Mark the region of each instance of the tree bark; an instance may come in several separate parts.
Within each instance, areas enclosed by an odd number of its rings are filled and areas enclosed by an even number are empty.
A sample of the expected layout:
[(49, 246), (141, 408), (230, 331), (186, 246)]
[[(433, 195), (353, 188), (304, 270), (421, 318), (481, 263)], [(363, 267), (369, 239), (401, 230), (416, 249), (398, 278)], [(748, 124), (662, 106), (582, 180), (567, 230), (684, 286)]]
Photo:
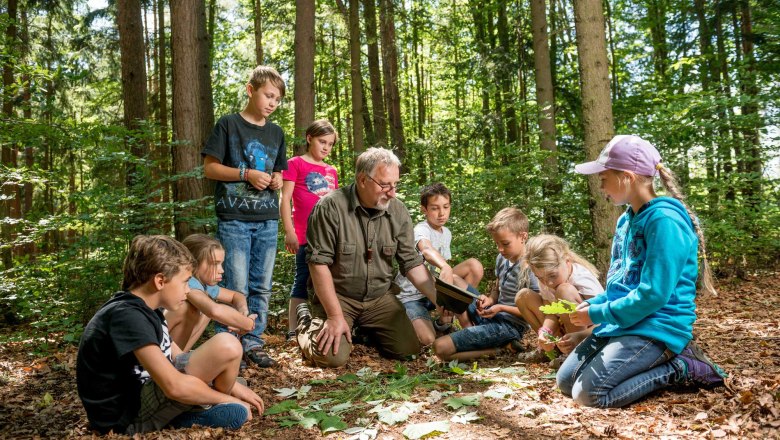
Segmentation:
[[(14, 118), (14, 110), (15, 90), (13, 86), (15, 81), (14, 70), (18, 48), (17, 33), (17, 19), (18, 5), (17, 0), (8, 0), (7, 13), (8, 23), (6, 28), (5, 37), (6, 48), (10, 48), (10, 53), (3, 66), (3, 82), (2, 115), (9, 120)], [(10, 182), (4, 182), (2, 189), (3, 200), (0, 204), (0, 221), (9, 218), (19, 218), (18, 210), (13, 207), (19, 203), (17, 191), (17, 185)], [(14, 238), (15, 232), (14, 223), (3, 221), (0, 235), (4, 244), (0, 252), (0, 259), (3, 263), (3, 267), (7, 270), (13, 268), (13, 248), (10, 244)], [(17, 168), (17, 146), (13, 144), (3, 144), (0, 150), (1, 162), (5, 168), (12, 170)]]
[(254, 33), (255, 37), (255, 45), (256, 65), (264, 65), (264, 58), (262, 36), (262, 0), (253, 0)]
[(405, 161), (406, 153), (405, 137), (401, 115), (400, 98), (398, 83), (398, 60), (394, 20), (394, 5), (393, 0), (380, 0), (380, 22), (381, 48), (385, 81), (384, 84), (390, 130), (391, 147), (395, 150), (402, 163), (402, 170), (406, 171)]
[(556, 207), (559, 203), (551, 203), (555, 197), (559, 197), (562, 190), (562, 186), (559, 179), (555, 120), (555, 105), (547, 27), (545, 0), (530, 0), (536, 83), (537, 104), (539, 113), (540, 143), (541, 149), (551, 153), (544, 160), (543, 168), (545, 181), (543, 190), (544, 198), (547, 202), (544, 209), (545, 225), (548, 231), (555, 234), (562, 234), (561, 222)]
[[(203, 85), (206, 81), (202, 77), (206, 71), (203, 66), (208, 64), (209, 45), (206, 35), (206, 12), (204, 2), (194, 2), (187, 0), (171, 0), (171, 34), (173, 57), (173, 135), (175, 143), (172, 150), (173, 170), (176, 174), (188, 172), (200, 165), (200, 151), (213, 125), (213, 109), (211, 101), (210, 88), (205, 89)], [(179, 203), (202, 199), (204, 192), (201, 179), (187, 177), (175, 181), (173, 189), (174, 200)], [(183, 208), (177, 207), (174, 212), (175, 230), (177, 239), (182, 239), (195, 231), (191, 222), (197, 210), (195, 207)]]
[(377, 28), (377, 16), (375, 0), (363, 0), (367, 43), (368, 62), (374, 132), (375, 134), (375, 144), (382, 146), (387, 146), (387, 114), (385, 109), (381, 78), (379, 59), (379, 52)]
[[(314, 71), (315, 49), (315, 0), (296, 0), (296, 18), (294, 47), (295, 51), (294, 91), (295, 111), (294, 116), (295, 134), (298, 139), (305, 137), (305, 131), (309, 124), (314, 121)], [(306, 141), (296, 143), (296, 155), (306, 153)]]
[(741, 15), (740, 28), (744, 65), (740, 72), (740, 85), (742, 94), (745, 99), (741, 109), (742, 115), (747, 119), (742, 130), (742, 134), (744, 141), (744, 163), (743, 168), (746, 173), (746, 183), (743, 189), (743, 196), (747, 205), (754, 210), (758, 210), (762, 196), (762, 163), (758, 131), (757, 127), (762, 126), (758, 112), (758, 106), (756, 102), (759, 92), (756, 80), (756, 62), (754, 52), (754, 35), (752, 29), (752, 19), (749, 1), (744, 0), (739, 2)]
[(360, 34), (359, 11), (359, 0), (349, 0), (348, 16), (350, 59), (351, 97), (351, 103), (353, 150), (357, 153), (364, 151), (363, 114), (363, 99), (361, 65), (361, 49)]
[[(605, 23), (601, 0), (574, 0), (576, 37), (581, 81), (582, 106), (584, 133), (584, 143), (587, 160), (595, 160), (602, 149), (613, 137), (614, 131), (607, 56), (605, 32)], [(596, 265), (602, 273), (606, 273), (610, 260), (610, 248), (615, 224), (620, 211), (609, 203), (601, 194), (598, 175), (590, 175), (587, 180), (591, 197), (590, 208), (594, 240), (597, 253), (596, 258)]]

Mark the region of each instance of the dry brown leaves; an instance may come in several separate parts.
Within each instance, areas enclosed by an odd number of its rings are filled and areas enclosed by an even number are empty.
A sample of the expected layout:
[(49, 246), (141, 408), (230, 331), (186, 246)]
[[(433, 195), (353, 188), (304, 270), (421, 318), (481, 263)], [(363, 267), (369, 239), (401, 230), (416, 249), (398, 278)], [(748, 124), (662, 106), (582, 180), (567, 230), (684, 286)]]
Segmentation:
[[(780, 438), (780, 338), (778, 334), (780, 286), (778, 273), (757, 275), (747, 281), (728, 280), (719, 283), (720, 296), (700, 299), (696, 336), (708, 354), (731, 374), (727, 387), (711, 390), (666, 390), (623, 409), (602, 410), (580, 407), (557, 392), (553, 379), (542, 378), (553, 370), (540, 364), (528, 366), (529, 374), (514, 379), (520, 390), (506, 399), (482, 399), (477, 410), (482, 419), (470, 424), (452, 424), (449, 432), (437, 438), (448, 439), (585, 438)], [(58, 353), (41, 358), (30, 354), (32, 343), (4, 343), (0, 352), (0, 438), (93, 438), (75, 388), (75, 347), (66, 346)], [(272, 370), (248, 369), (244, 374), (251, 387), (264, 397), (267, 407), (278, 402), (273, 388), (298, 387), (314, 379), (334, 378), (348, 371), (354, 372), (367, 366), (376, 371), (393, 371), (395, 362), (381, 359), (373, 349), (358, 345), (348, 365), (342, 369), (326, 371), (308, 366), (302, 360), (296, 348), (285, 344), (280, 336), (269, 336), (269, 350), (280, 366)], [(256, 417), (241, 430), (234, 432), (210, 429), (168, 430), (143, 437), (151, 439), (211, 439), (222, 438), (245, 439), (256, 438), (293, 439), (321, 437), (318, 430), (280, 428), (272, 418)], [(448, 419), (453, 415), (445, 405), (437, 404), (409, 419), (410, 424)], [(376, 423), (379, 439), (401, 439), (404, 425), (387, 426)], [(513, 364), (512, 355), (507, 355), (479, 362), (480, 367), (506, 367)], [(460, 390), (464, 393), (485, 392), (491, 384), (465, 381)], [(406, 364), (411, 375), (426, 371), (424, 357)], [(422, 401), (429, 391), (419, 390), (412, 400)], [(349, 438), (345, 433), (332, 433), (327, 438)], [(108, 438), (126, 437), (111, 434)]]

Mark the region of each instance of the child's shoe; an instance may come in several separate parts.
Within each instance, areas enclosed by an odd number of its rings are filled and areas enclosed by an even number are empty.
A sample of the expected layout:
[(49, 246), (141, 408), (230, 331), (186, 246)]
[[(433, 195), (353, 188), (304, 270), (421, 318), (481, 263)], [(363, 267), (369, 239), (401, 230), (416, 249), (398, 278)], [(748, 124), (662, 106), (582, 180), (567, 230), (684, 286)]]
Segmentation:
[(676, 357), (684, 362), (686, 369), (685, 376), (681, 379), (685, 383), (691, 383), (705, 387), (715, 387), (723, 384), (723, 379), (729, 376), (719, 366), (709, 359), (699, 346), (691, 339), (686, 348)]
[(249, 350), (244, 353), (244, 359), (248, 365), (250, 361), (253, 363), (262, 368), (270, 368), (275, 366), (276, 362), (264, 351), (260, 348), (257, 348)]
[(448, 323), (444, 322), (439, 322), (439, 318), (433, 321), (433, 326), (438, 336), (439, 335), (446, 335), (452, 332), (453, 327), (451, 322)]
[(240, 428), (247, 420), (249, 415), (245, 406), (238, 403), (224, 403), (211, 406), (206, 406), (183, 413), (172, 420), (169, 424), (176, 428), (189, 428), (195, 425), (216, 428), (222, 428), (234, 430)]
[(542, 350), (534, 349), (528, 352), (518, 353), (518, 362), (527, 364), (534, 363), (542, 363), (550, 361)]

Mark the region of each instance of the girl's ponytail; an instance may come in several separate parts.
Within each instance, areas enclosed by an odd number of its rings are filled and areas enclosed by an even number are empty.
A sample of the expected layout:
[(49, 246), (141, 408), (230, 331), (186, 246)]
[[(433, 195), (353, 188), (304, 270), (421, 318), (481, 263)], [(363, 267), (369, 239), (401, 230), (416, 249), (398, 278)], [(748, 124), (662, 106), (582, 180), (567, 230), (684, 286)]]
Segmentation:
[(676, 178), (672, 171), (661, 163), (659, 163), (655, 166), (659, 173), (660, 179), (663, 186), (671, 197), (675, 198), (682, 203), (689, 215), (694, 227), (695, 232), (698, 238), (698, 242), (700, 258), (700, 289), (714, 295), (718, 295), (713, 283), (712, 275), (707, 256), (706, 249), (705, 238), (697, 216), (691, 207), (685, 201)]

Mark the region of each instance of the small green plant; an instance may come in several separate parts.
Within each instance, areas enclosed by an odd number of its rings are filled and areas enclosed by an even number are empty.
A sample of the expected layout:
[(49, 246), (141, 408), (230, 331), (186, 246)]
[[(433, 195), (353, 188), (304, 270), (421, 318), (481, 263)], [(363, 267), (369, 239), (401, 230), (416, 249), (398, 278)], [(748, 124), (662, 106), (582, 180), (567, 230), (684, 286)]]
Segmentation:
[(548, 305), (540, 306), (539, 309), (543, 314), (550, 315), (554, 314), (556, 315), (565, 314), (569, 314), (575, 311), (577, 304), (573, 302), (566, 300), (559, 300)]

